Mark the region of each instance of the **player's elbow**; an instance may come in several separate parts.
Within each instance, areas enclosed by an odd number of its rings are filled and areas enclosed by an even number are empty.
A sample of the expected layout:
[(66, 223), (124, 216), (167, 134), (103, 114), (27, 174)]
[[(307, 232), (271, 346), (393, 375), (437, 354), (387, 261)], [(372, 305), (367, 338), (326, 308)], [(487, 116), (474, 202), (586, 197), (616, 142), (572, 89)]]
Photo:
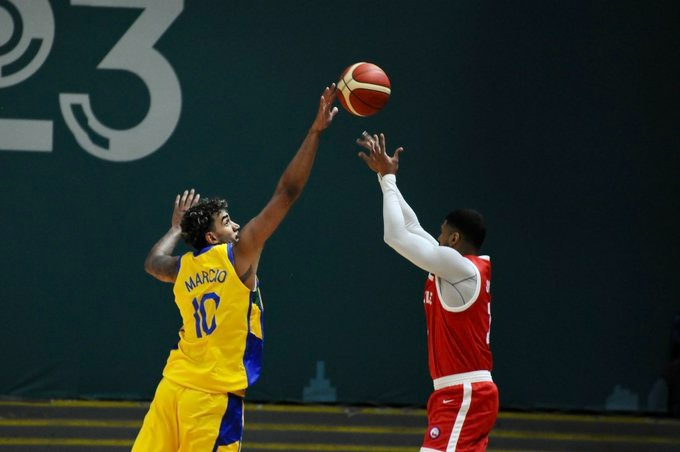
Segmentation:
[(148, 256), (144, 263), (144, 268), (145, 272), (156, 279), (162, 281), (166, 281), (166, 279), (162, 273), (159, 269), (153, 257), (154, 256)]
[(285, 200), (288, 205), (293, 204), (299, 197), (302, 191), (302, 188), (292, 184), (288, 185), (282, 184), (277, 189), (276, 195), (281, 198)]
[(398, 243), (398, 238), (392, 234), (385, 233), (383, 237), (384, 242), (389, 246), (392, 248), (396, 247)]
[(154, 267), (153, 264), (150, 259), (146, 259), (144, 263), (144, 271), (148, 274), (152, 276), (157, 279), (159, 279), (158, 274), (158, 273)]
[(387, 232), (384, 236), (384, 240), (387, 245), (396, 251), (401, 254), (404, 250), (409, 248), (409, 240), (408, 236), (401, 234), (387, 234)]

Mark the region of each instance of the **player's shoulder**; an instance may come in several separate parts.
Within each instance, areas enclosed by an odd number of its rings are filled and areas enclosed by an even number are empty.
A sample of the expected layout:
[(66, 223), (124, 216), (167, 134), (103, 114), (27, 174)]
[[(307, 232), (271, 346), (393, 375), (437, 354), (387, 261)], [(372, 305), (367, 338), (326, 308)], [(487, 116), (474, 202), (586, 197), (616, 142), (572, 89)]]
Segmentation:
[(484, 274), (488, 274), (491, 270), (492, 266), (491, 265), (491, 259), (489, 255), (468, 255), (464, 257), (472, 264), (472, 266), (476, 268), (476, 271), (480, 272)]
[(489, 255), (464, 255), (465, 258), (473, 262), (483, 262), (489, 264), (491, 263), (491, 259)]

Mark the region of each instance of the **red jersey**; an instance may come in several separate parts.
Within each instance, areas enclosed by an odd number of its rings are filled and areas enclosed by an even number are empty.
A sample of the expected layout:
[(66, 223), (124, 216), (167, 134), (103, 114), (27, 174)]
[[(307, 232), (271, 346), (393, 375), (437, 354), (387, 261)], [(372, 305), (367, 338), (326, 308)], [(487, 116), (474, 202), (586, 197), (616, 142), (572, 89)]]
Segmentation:
[(430, 272), (425, 285), (424, 304), (427, 324), (429, 369), (433, 380), (450, 375), (483, 370), (492, 371), (492, 358), (489, 342), (491, 317), (490, 310), (490, 287), (491, 265), (488, 256), (475, 256), (469, 255), (464, 257), (470, 260), (477, 270), (477, 285), (476, 296), (469, 302), (458, 308), (449, 308), (442, 303), (438, 277)]

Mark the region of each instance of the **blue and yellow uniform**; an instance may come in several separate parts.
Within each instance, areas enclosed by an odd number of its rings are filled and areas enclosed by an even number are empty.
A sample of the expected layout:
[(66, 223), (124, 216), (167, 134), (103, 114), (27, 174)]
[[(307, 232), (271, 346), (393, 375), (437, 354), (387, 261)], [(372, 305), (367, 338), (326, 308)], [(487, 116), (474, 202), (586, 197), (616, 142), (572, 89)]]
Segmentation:
[(199, 252), (188, 252), (180, 258), (178, 272), (173, 291), (183, 321), (177, 348), (171, 351), (163, 372), (163, 377), (132, 451), (239, 451), (243, 426), (243, 398), (246, 389), (258, 379), (260, 374), (263, 339), (262, 318), (263, 309), (259, 288), (252, 291), (242, 283), (235, 271), (232, 244), (221, 244), (204, 248)]

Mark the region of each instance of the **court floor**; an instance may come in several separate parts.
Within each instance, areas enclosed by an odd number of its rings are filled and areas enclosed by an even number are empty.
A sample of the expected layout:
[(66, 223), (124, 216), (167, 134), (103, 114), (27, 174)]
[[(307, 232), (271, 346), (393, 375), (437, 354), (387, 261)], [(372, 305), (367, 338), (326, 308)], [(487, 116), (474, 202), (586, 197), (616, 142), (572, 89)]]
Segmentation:
[[(331, 451), (396, 452), (417, 451), (426, 425), (425, 411), (420, 408), (366, 407), (278, 404), (260, 404), (251, 402), (246, 405), (246, 424), (242, 451)], [(35, 452), (87, 451), (100, 452), (129, 451), (149, 403), (128, 401), (10, 400), (0, 400), (0, 451)], [(618, 415), (578, 414), (502, 411), (490, 438), (489, 451), (612, 451), (651, 452), (680, 451), (680, 419)]]

